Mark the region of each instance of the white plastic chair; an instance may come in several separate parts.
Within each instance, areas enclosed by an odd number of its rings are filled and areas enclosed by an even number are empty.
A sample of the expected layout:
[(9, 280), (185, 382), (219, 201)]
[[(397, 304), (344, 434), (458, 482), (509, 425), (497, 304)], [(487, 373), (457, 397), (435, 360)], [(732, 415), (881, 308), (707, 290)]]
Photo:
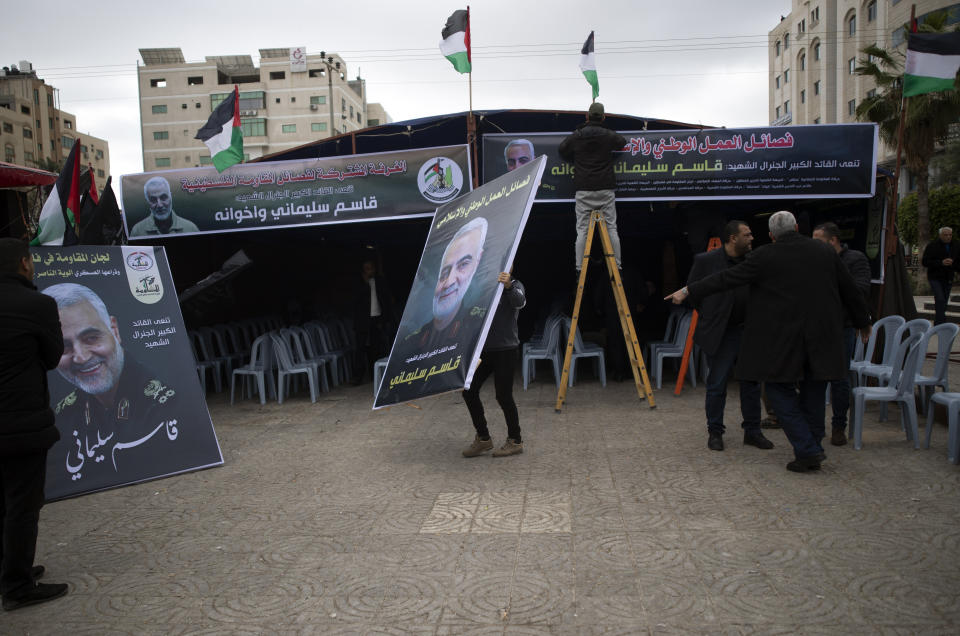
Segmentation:
[(259, 394), (261, 404), (265, 404), (267, 396), (266, 388), (270, 389), (271, 396), (275, 394), (272, 370), (273, 366), (272, 341), (268, 333), (255, 339), (251, 346), (250, 362), (233, 370), (231, 378), (231, 404), (234, 404), (236, 377), (255, 379)]
[[(946, 393), (949, 389), (949, 381), (948, 377), (950, 357), (953, 343), (960, 329), (956, 323), (943, 323), (933, 327), (925, 333), (920, 345), (924, 355), (919, 366), (915, 381), (916, 386), (920, 387), (921, 404), (925, 414), (929, 407), (929, 400), (939, 386)], [(933, 375), (927, 376), (922, 374), (922, 362), (925, 358), (930, 342), (935, 335), (937, 339), (937, 352), (934, 364)]]
[(282, 404), (288, 389), (287, 381), (293, 376), (303, 373), (307, 376), (312, 403), (316, 403), (317, 397), (318, 373), (316, 364), (307, 362), (295, 362), (291, 351), (286, 340), (278, 334), (271, 332), (270, 337), (272, 341), (275, 358), (278, 364), (277, 370), (278, 374), (278, 402)]
[(545, 340), (542, 348), (531, 348), (524, 351), (522, 358), (522, 367), (523, 387), (526, 391), (530, 380), (533, 376), (533, 366), (536, 360), (542, 359), (551, 361), (554, 372), (556, 384), (559, 390), (561, 375), (561, 355), (559, 345), (561, 326), (561, 321), (556, 321), (553, 325), (549, 333), (545, 333)]
[(668, 316), (663, 340), (651, 341), (646, 344), (647, 350), (647, 355), (646, 360), (649, 361), (654, 358), (654, 349), (660, 346), (668, 346), (674, 344), (676, 339), (676, 332), (678, 324), (683, 315), (691, 311), (688, 307), (676, 305), (678, 306), (671, 306)]
[(188, 333), (191, 349), (194, 356), (197, 370), (200, 376), (202, 390), (206, 393), (206, 371), (209, 370), (214, 383), (215, 392), (222, 392), (222, 387), (221, 378), (222, 360), (212, 359), (204, 341), (199, 332), (190, 330)]
[(859, 451), (862, 447), (862, 432), (866, 401), (895, 402), (900, 405), (901, 424), (909, 441), (913, 439), (915, 448), (919, 449), (917, 414), (914, 394), (916, 370), (923, 353), (918, 345), (923, 335), (914, 334), (902, 342), (896, 349), (888, 385), (876, 387), (857, 386), (852, 390), (854, 406), (852, 421), (854, 437), (854, 448)]
[[(666, 358), (682, 358), (687, 339), (689, 335), (689, 329), (692, 319), (692, 311), (687, 311), (680, 319), (677, 325), (674, 342), (670, 344), (661, 344), (651, 347), (651, 363), (657, 389), (662, 388), (663, 363)], [(694, 356), (690, 356), (687, 372), (692, 387), (696, 388), (696, 365)]]
[(926, 428), (926, 436), (924, 448), (929, 450), (935, 411), (934, 404), (943, 404), (948, 414), (948, 460), (954, 464), (960, 463), (960, 414), (960, 393), (952, 392), (942, 392), (932, 395), (928, 408)]
[[(568, 386), (572, 387), (574, 385), (576, 373), (576, 361), (582, 358), (594, 358), (596, 373), (600, 380), (602, 386), (606, 386), (605, 358), (604, 349), (600, 346), (594, 343), (584, 343), (579, 327), (575, 330), (574, 337), (574, 348), (571, 355), (570, 370), (568, 376)], [(568, 317), (562, 318), (566, 333), (562, 339), (565, 343), (569, 336), (569, 330), (572, 323)]]
[(875, 322), (869, 338), (862, 359), (851, 361), (850, 368), (852, 386), (862, 386), (862, 371), (874, 365), (873, 360), (878, 338), (883, 334), (884, 346), (880, 364), (888, 366), (891, 362), (898, 343), (895, 334), (901, 326), (905, 324), (905, 319), (898, 315), (890, 315)]
[(384, 357), (375, 361), (373, 372), (373, 392), (374, 398), (376, 398), (382, 377), (386, 370), (389, 357)]
[(292, 326), (287, 329), (296, 335), (302, 347), (303, 358), (304, 360), (317, 363), (322, 386), (325, 392), (329, 391), (330, 385), (335, 386), (339, 386), (339, 375), (337, 369), (335, 356), (324, 353), (314, 345), (314, 340), (308, 331), (302, 327), (296, 326)]

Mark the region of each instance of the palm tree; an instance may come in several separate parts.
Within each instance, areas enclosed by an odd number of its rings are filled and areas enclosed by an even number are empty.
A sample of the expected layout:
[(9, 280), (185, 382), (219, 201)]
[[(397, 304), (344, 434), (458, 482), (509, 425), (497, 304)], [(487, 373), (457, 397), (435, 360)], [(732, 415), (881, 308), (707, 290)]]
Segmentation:
[[(925, 245), (930, 240), (929, 199), (929, 165), (937, 144), (945, 141), (949, 127), (960, 119), (960, 95), (957, 90), (908, 97), (903, 140), (903, 154), (906, 164), (917, 180), (917, 239), (919, 245)], [(855, 110), (858, 120), (879, 123), (880, 138), (890, 147), (896, 148), (901, 114), (903, 69), (904, 55), (897, 51), (889, 51), (873, 44), (861, 50), (867, 56), (855, 70), (856, 74), (874, 79), (878, 93), (863, 100)], [(918, 27), (918, 32), (931, 33), (947, 32), (947, 13), (943, 11), (929, 14)], [(905, 25), (906, 34), (909, 38), (910, 29)]]

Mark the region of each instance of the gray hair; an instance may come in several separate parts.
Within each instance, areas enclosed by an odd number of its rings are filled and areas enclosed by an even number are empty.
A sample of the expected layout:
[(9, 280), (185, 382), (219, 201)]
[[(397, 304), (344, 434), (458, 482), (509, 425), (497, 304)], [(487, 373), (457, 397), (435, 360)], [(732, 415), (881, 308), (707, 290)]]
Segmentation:
[(144, 193), (145, 199), (147, 190), (151, 185), (162, 184), (168, 193), (172, 192), (171, 191), (170, 184), (165, 178), (159, 176), (155, 176), (146, 181), (144, 185)]
[(771, 235), (776, 239), (791, 231), (796, 231), (797, 222), (793, 214), (788, 211), (778, 211), (770, 217), (768, 225)]
[(110, 316), (105, 304), (97, 294), (85, 286), (73, 283), (60, 283), (44, 289), (42, 293), (49, 296), (55, 300), (59, 309), (61, 309), (75, 305), (81, 302), (89, 302), (107, 327), (111, 325)]
[(948, 226), (946, 226), (939, 228), (938, 233), (939, 234), (941, 234), (946, 231), (950, 231), (952, 234), (952, 228)]
[(507, 145), (504, 150), (504, 160), (507, 161), (507, 154), (510, 148), (516, 146), (525, 146), (529, 148), (529, 152), (532, 158), (535, 154), (535, 150), (532, 142), (526, 139), (515, 139), (510, 141)]
[(484, 245), (488, 227), (488, 221), (483, 217), (476, 217), (465, 224), (458, 230), (450, 240), (450, 244), (460, 237), (470, 232), (480, 230), (480, 244), (481, 248)]

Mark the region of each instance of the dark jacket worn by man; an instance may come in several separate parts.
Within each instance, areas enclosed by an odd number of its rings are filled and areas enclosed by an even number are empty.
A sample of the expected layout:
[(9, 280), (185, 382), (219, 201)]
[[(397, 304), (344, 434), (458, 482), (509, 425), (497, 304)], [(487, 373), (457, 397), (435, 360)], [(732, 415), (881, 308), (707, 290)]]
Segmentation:
[[(743, 325), (746, 316), (745, 311), (749, 290), (745, 285), (725, 293), (713, 294), (702, 299), (695, 307), (699, 313), (698, 322), (694, 337), (695, 343), (708, 355), (714, 354), (719, 347), (724, 335), (729, 328)], [(743, 261), (731, 258), (722, 247), (714, 250), (696, 255), (688, 279), (688, 284), (701, 280), (714, 273), (725, 270)], [(732, 317), (736, 307), (737, 315)]]
[(600, 190), (615, 189), (616, 183), (613, 168), (614, 159), (612, 153), (623, 148), (626, 144), (626, 139), (599, 121), (589, 120), (577, 126), (574, 132), (563, 140), (558, 149), (560, 156), (566, 161), (575, 164), (574, 184), (577, 190)]
[[(928, 280), (951, 282), (956, 271), (960, 271), (960, 243), (952, 241), (948, 243), (936, 238), (925, 247), (920, 263), (927, 269), (927, 276)], [(948, 258), (953, 258), (953, 264), (948, 266), (941, 263)]]
[[(851, 275), (857, 287), (865, 301), (869, 306), (871, 283), (871, 272), (869, 262), (865, 254), (859, 251), (851, 249), (844, 244), (839, 254), (841, 260)], [(853, 320), (851, 314), (846, 310), (844, 313), (845, 319), (844, 326), (853, 326)]]

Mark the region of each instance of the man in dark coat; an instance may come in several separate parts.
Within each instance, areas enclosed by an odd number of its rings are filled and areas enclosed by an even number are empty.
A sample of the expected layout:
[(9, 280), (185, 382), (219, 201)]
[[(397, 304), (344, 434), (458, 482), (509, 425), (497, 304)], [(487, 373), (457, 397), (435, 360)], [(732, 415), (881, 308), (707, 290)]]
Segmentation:
[(0, 356), (0, 588), (3, 610), (10, 610), (54, 599), (67, 593), (67, 584), (43, 584), (36, 581), (44, 572), (43, 566), (34, 566), (40, 509), (43, 505), (47, 451), (59, 438), (48, 392), (47, 371), (56, 367), (64, 350), (56, 303), (39, 293), (32, 283), (34, 268), (27, 244), (16, 239), (4, 238), (0, 240)]
[(576, 130), (562, 141), (558, 149), (560, 156), (575, 167), (574, 178), (576, 190), (576, 201), (575, 205), (577, 238), (575, 247), (577, 272), (581, 269), (586, 240), (586, 232), (589, 226), (590, 214), (593, 210), (602, 211), (618, 267), (622, 267), (620, 242), (616, 224), (615, 191), (616, 183), (613, 165), (615, 152), (623, 149), (626, 144), (625, 138), (603, 124), (605, 117), (604, 106), (596, 101), (589, 108), (586, 122), (578, 126)]
[[(717, 451), (724, 450), (723, 435), (725, 431), (723, 420), (727, 391), (727, 385), (736, 363), (742, 340), (749, 290), (745, 285), (731, 290), (705, 297), (696, 307), (699, 317), (694, 339), (707, 356), (709, 375), (707, 379), (705, 405), (708, 433), (708, 448)], [(722, 248), (696, 255), (688, 280), (688, 284), (696, 282), (716, 272), (724, 271), (742, 262), (751, 248), (753, 236), (748, 224), (738, 220), (731, 220), (725, 226), (722, 235), (724, 242)], [(744, 444), (770, 450), (774, 445), (761, 433), (760, 383), (749, 380), (740, 380), (740, 408), (743, 419)]]
[(960, 269), (960, 245), (953, 241), (953, 232), (951, 227), (941, 227), (938, 238), (928, 244), (923, 253), (921, 261), (923, 266), (927, 269), (927, 277), (931, 287), (935, 303), (935, 319), (934, 324), (940, 324), (946, 321), (946, 308), (948, 304), (955, 272)]
[(501, 272), (497, 279), (504, 287), (481, 354), (481, 361), (474, 374), (470, 388), (461, 392), (469, 411), (476, 433), (473, 443), (462, 451), (463, 457), (475, 457), (493, 448), (493, 443), (488, 429), (483, 407), (479, 394), (483, 384), (492, 373), (494, 377), (496, 399), (503, 411), (507, 429), (507, 438), (504, 444), (491, 454), (496, 457), (523, 453), (523, 447), (517, 407), (513, 397), (513, 381), (519, 343), (517, 320), (519, 312), (526, 304), (525, 287), (507, 272)]
[[(858, 289), (869, 307), (871, 272), (868, 259), (864, 253), (850, 248), (839, 240), (840, 229), (834, 222), (826, 222), (816, 227), (812, 234), (813, 238), (829, 244), (837, 253), (856, 283)], [(845, 373), (843, 377), (830, 382), (832, 415), (831, 428), (831, 444), (837, 446), (846, 444), (846, 430), (850, 399), (850, 388), (849, 373)], [(850, 313), (844, 312), (844, 320), (843, 337), (847, 369), (855, 351), (856, 333)]]
[(849, 311), (862, 336), (867, 337), (870, 331), (867, 307), (853, 279), (835, 252), (827, 245), (799, 234), (796, 220), (790, 212), (782, 211), (770, 216), (769, 227), (773, 243), (754, 250), (741, 264), (717, 273), (681, 289), (668, 297), (678, 305), (688, 297), (695, 303), (712, 294), (744, 285), (750, 286), (746, 323), (736, 374), (739, 380), (766, 381), (767, 392), (784, 431), (794, 449), (795, 459), (786, 465), (788, 470), (799, 472), (818, 469), (825, 457), (821, 443), (824, 436), (825, 394), (827, 381), (842, 377), (845, 371), (842, 337), (843, 310)]

